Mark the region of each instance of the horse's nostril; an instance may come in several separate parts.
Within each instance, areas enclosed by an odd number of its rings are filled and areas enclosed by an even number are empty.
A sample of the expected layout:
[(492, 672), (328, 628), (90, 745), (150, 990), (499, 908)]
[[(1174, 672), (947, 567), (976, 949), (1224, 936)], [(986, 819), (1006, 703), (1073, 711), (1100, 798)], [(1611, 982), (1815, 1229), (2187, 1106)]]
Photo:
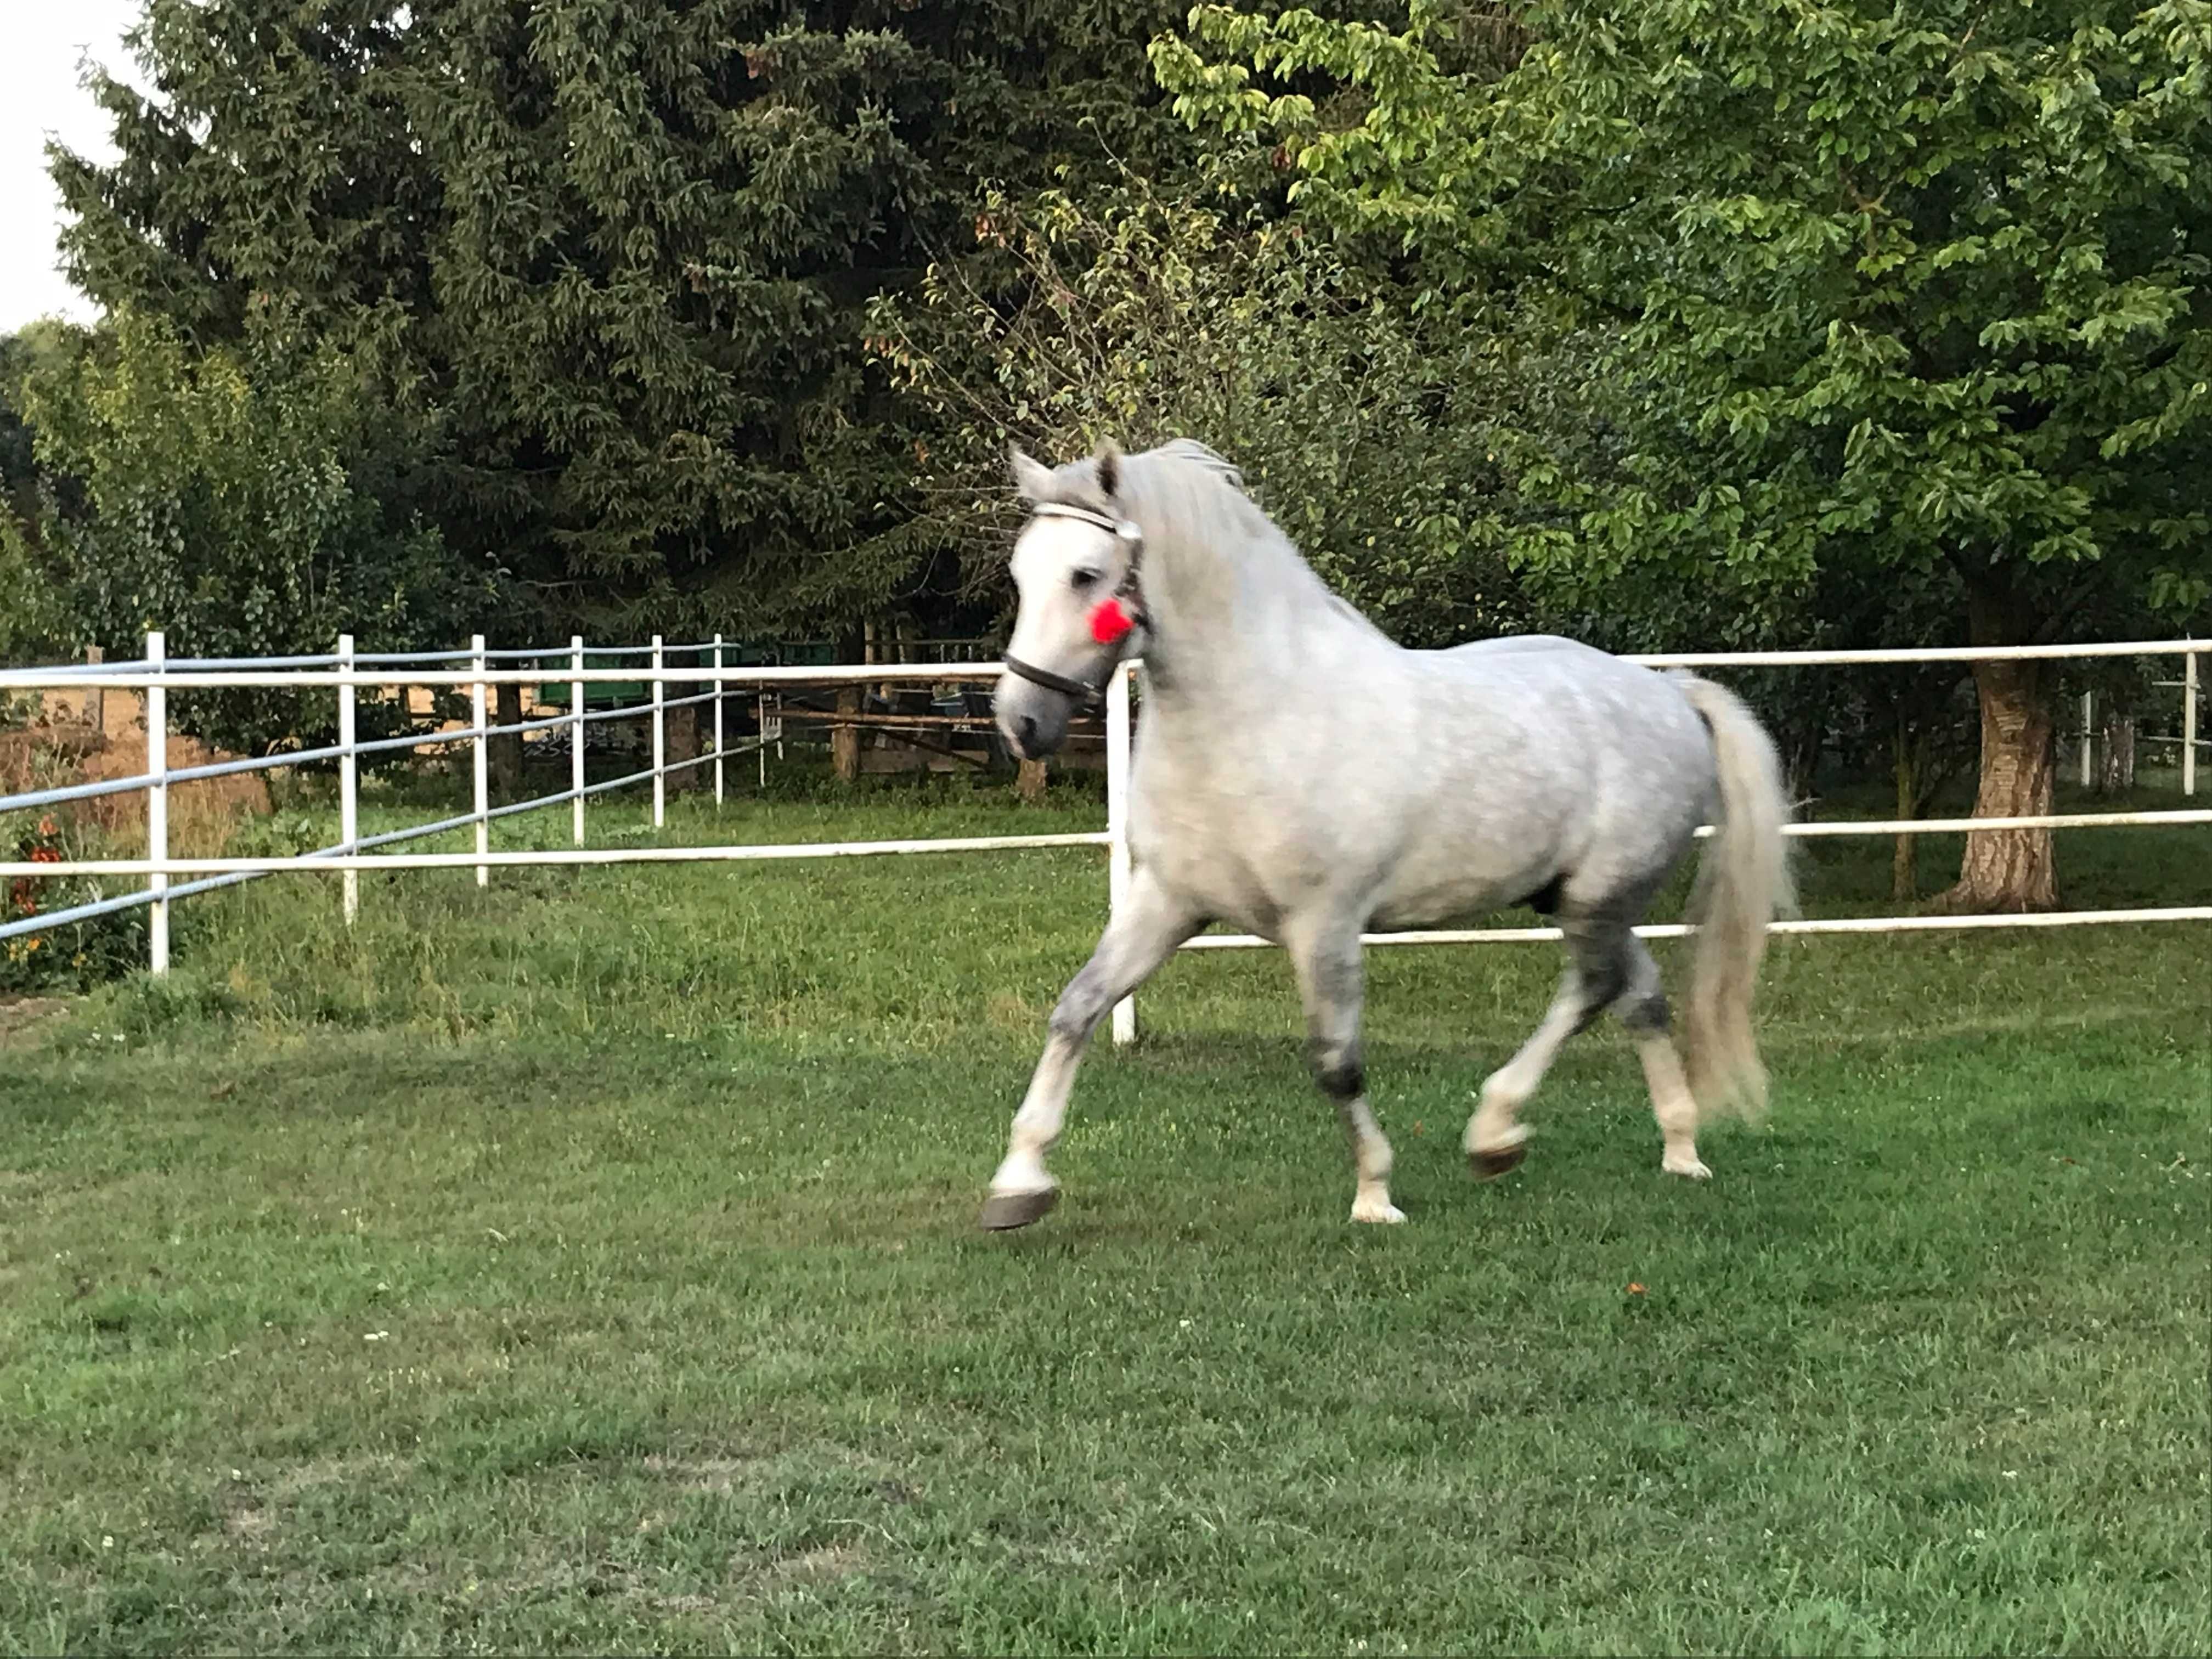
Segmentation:
[(1026, 750), (1033, 748), (1036, 735), (1036, 722), (1033, 716), (1024, 715), (1019, 720), (1019, 731), (1022, 746)]

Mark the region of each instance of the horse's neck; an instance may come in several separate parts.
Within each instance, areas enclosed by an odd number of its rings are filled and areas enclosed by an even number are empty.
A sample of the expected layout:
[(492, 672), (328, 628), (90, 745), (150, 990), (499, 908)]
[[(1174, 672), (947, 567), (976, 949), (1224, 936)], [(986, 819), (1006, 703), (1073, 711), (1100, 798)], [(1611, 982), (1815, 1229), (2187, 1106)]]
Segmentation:
[(1297, 647), (1314, 629), (1332, 627), (1340, 620), (1325, 589), (1288, 548), (1260, 545), (1225, 552), (1216, 547), (1182, 544), (1160, 562), (1156, 590), (1147, 592), (1147, 604), (1155, 611), (1155, 638), (1146, 652), (1152, 677), (1162, 692), (1210, 702), (1259, 692), (1296, 673)]

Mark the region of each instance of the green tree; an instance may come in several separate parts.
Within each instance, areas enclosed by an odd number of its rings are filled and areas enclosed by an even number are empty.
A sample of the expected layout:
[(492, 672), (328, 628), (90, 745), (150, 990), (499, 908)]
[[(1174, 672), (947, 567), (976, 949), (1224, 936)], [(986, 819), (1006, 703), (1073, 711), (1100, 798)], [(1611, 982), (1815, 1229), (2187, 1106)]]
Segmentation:
[[(38, 461), (31, 450), (31, 428), (23, 420), (15, 388), (22, 376), (23, 344), (12, 335), (0, 340), (0, 661), (23, 661), (41, 648), (52, 631), (49, 619), (49, 586), (31, 544), (31, 528), (38, 519)], [(15, 699), (0, 691), (0, 726)]]
[[(1013, 525), (1005, 464), (1009, 440), (1042, 455), (1079, 454), (1104, 437), (1137, 447), (1178, 435), (1200, 437), (1236, 461), (1256, 495), (1333, 586), (1405, 642), (1428, 646), (1514, 630), (1526, 615), (1492, 531), (1496, 476), (1483, 451), (1499, 376), (1486, 337), (1413, 308), (1397, 287), (1293, 224), (1240, 222), (1230, 211), (1130, 179), (1111, 193), (1048, 193), (1029, 209), (1000, 198), (979, 217), (976, 235), (1000, 259), (934, 264), (917, 290), (883, 300), (873, 311), (877, 349), (948, 434), (920, 463), (921, 489), (950, 535), (978, 519)], [(1001, 561), (970, 573), (994, 602), (1008, 598)]]
[[(0, 340), (0, 663), (52, 659), (69, 644), (72, 629), (42, 544), (41, 526), (49, 502), (57, 502), (68, 489), (68, 481), (53, 478), (41, 468), (36, 454), (35, 433), (23, 409), (24, 385), (35, 367), (75, 349), (71, 331), (64, 325), (41, 321)], [(0, 693), (0, 706), (12, 701)]]
[(202, 345), (235, 339), (257, 293), (280, 296), (320, 337), (389, 341), (443, 416), (441, 462), (422, 505), (455, 547), (493, 548), (527, 585), (541, 626), (766, 629), (848, 619), (942, 583), (957, 550), (943, 524), (915, 515), (908, 479), (915, 447), (936, 435), (860, 349), (860, 311), (870, 296), (909, 278), (968, 224), (982, 180), (1024, 191), (1121, 153), (1145, 165), (1191, 143), (1145, 71), (1144, 40), (1170, 15), (1163, 0), (868, 0), (834, 5), (765, 0), (152, 0), (137, 42), (156, 95), (99, 81), (122, 156), (112, 167), (59, 154), (54, 169), (76, 220), (64, 240), (75, 277), (98, 299), (160, 310)]
[[(62, 630), (52, 612), (51, 586), (30, 544), (24, 522), (6, 507), (0, 507), (0, 663), (21, 663), (46, 658)], [(17, 700), (10, 694), (0, 694), (0, 714)]]
[[(307, 341), (291, 320), (276, 313), (251, 318), (238, 345), (192, 352), (167, 322), (126, 312), (70, 352), (49, 354), (23, 378), (20, 394), (42, 470), (70, 482), (75, 507), (46, 492), (37, 526), (46, 578), (56, 586), (75, 631), (115, 658), (137, 657), (143, 632), (164, 630), (172, 656), (223, 657), (327, 653), (342, 630), (388, 650), (449, 639), (459, 614), (474, 609), (490, 578), (460, 578), (434, 531), (386, 507), (406, 491), (380, 488), (392, 465), (386, 428), (395, 398), (364, 357)], [(244, 690), (179, 697), (175, 726), (233, 747), (256, 748), (330, 729), (329, 696)]]
[[(1298, 173), (1301, 204), (1324, 222), (1398, 240), (1441, 293), (1510, 292), (1526, 324), (1591, 343), (1590, 403), (1619, 439), (1601, 467), (1563, 466), (1529, 431), (1511, 452), (1519, 489), (1554, 510), (1516, 528), (1516, 556), (1552, 592), (1602, 597), (1630, 576), (1802, 599), (1817, 571), (1853, 571), (1867, 584), (1954, 577), (1971, 642), (2001, 646), (2066, 638), (2114, 611), (2204, 616), (2212, 562), (2212, 4), (2077, 0), (1992, 7), (1978, 0), (1760, 3), (1749, 0), (1540, 0), (1522, 14), (1530, 42), (1513, 73), (1496, 83), (1453, 70), (1445, 49), (1468, 14), (1421, 0), (1402, 28), (1201, 9), (1191, 40), (1156, 42), (1155, 64), (1192, 118), (1281, 141)], [(2052, 803), (2052, 675), (2040, 664), (1978, 665), (1982, 733), (1978, 815), (2040, 814)], [(1950, 904), (1978, 909), (2047, 908), (2057, 897), (2051, 837), (2036, 830), (1972, 836)], [(1357, 93), (1319, 101), (1292, 79)]]

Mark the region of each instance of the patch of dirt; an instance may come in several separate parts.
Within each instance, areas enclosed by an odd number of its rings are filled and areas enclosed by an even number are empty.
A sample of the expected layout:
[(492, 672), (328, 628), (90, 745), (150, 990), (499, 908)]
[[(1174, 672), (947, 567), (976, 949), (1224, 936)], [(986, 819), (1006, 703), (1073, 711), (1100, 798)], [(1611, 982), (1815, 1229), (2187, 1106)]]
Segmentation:
[[(88, 724), (61, 723), (0, 732), (0, 794), (142, 775), (146, 769), (148, 742), (143, 729), (103, 733)], [(168, 793), (172, 850), (188, 855), (217, 851), (240, 820), (273, 810), (264, 775), (250, 773), (173, 785)], [(143, 793), (132, 791), (70, 803), (59, 811), (72, 820), (125, 840), (143, 830), (146, 811)], [(173, 735), (167, 742), (167, 766), (172, 772), (239, 757), (192, 738)]]
[(5, 1047), (38, 1025), (67, 1012), (71, 1006), (69, 1001), (60, 999), (35, 997), (23, 998), (0, 997), (0, 1048)]
[(287, 1468), (275, 1480), (273, 1491), (278, 1498), (290, 1498), (309, 1490), (337, 1484), (356, 1484), (374, 1478), (404, 1474), (413, 1468), (413, 1460), (389, 1454), (365, 1454), (312, 1460)]
[(223, 1529), (226, 1536), (233, 1544), (260, 1549), (267, 1548), (266, 1534), (273, 1523), (273, 1518), (267, 1510), (246, 1502), (227, 1505), (223, 1519)]
[(820, 1547), (775, 1562), (770, 1576), (774, 1581), (786, 1583), (812, 1583), (854, 1576), (864, 1570), (867, 1559), (861, 1550), (846, 1543)]
[(690, 1491), (728, 1494), (749, 1474), (757, 1469), (759, 1460), (726, 1457), (678, 1458), (657, 1454), (647, 1455), (642, 1461), (645, 1468)]

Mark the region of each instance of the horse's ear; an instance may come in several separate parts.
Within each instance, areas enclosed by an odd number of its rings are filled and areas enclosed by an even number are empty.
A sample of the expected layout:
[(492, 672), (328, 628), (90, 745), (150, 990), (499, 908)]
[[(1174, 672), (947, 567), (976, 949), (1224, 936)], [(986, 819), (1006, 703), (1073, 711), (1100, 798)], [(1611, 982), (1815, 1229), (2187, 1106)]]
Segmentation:
[(1101, 441), (1093, 458), (1099, 490), (1110, 502), (1117, 495), (1122, 453), (1118, 445), (1111, 438)]
[(1048, 498), (1053, 489), (1054, 478), (1052, 470), (1030, 457), (1017, 446), (1009, 445), (1009, 459), (1018, 495), (1026, 502), (1033, 506)]

